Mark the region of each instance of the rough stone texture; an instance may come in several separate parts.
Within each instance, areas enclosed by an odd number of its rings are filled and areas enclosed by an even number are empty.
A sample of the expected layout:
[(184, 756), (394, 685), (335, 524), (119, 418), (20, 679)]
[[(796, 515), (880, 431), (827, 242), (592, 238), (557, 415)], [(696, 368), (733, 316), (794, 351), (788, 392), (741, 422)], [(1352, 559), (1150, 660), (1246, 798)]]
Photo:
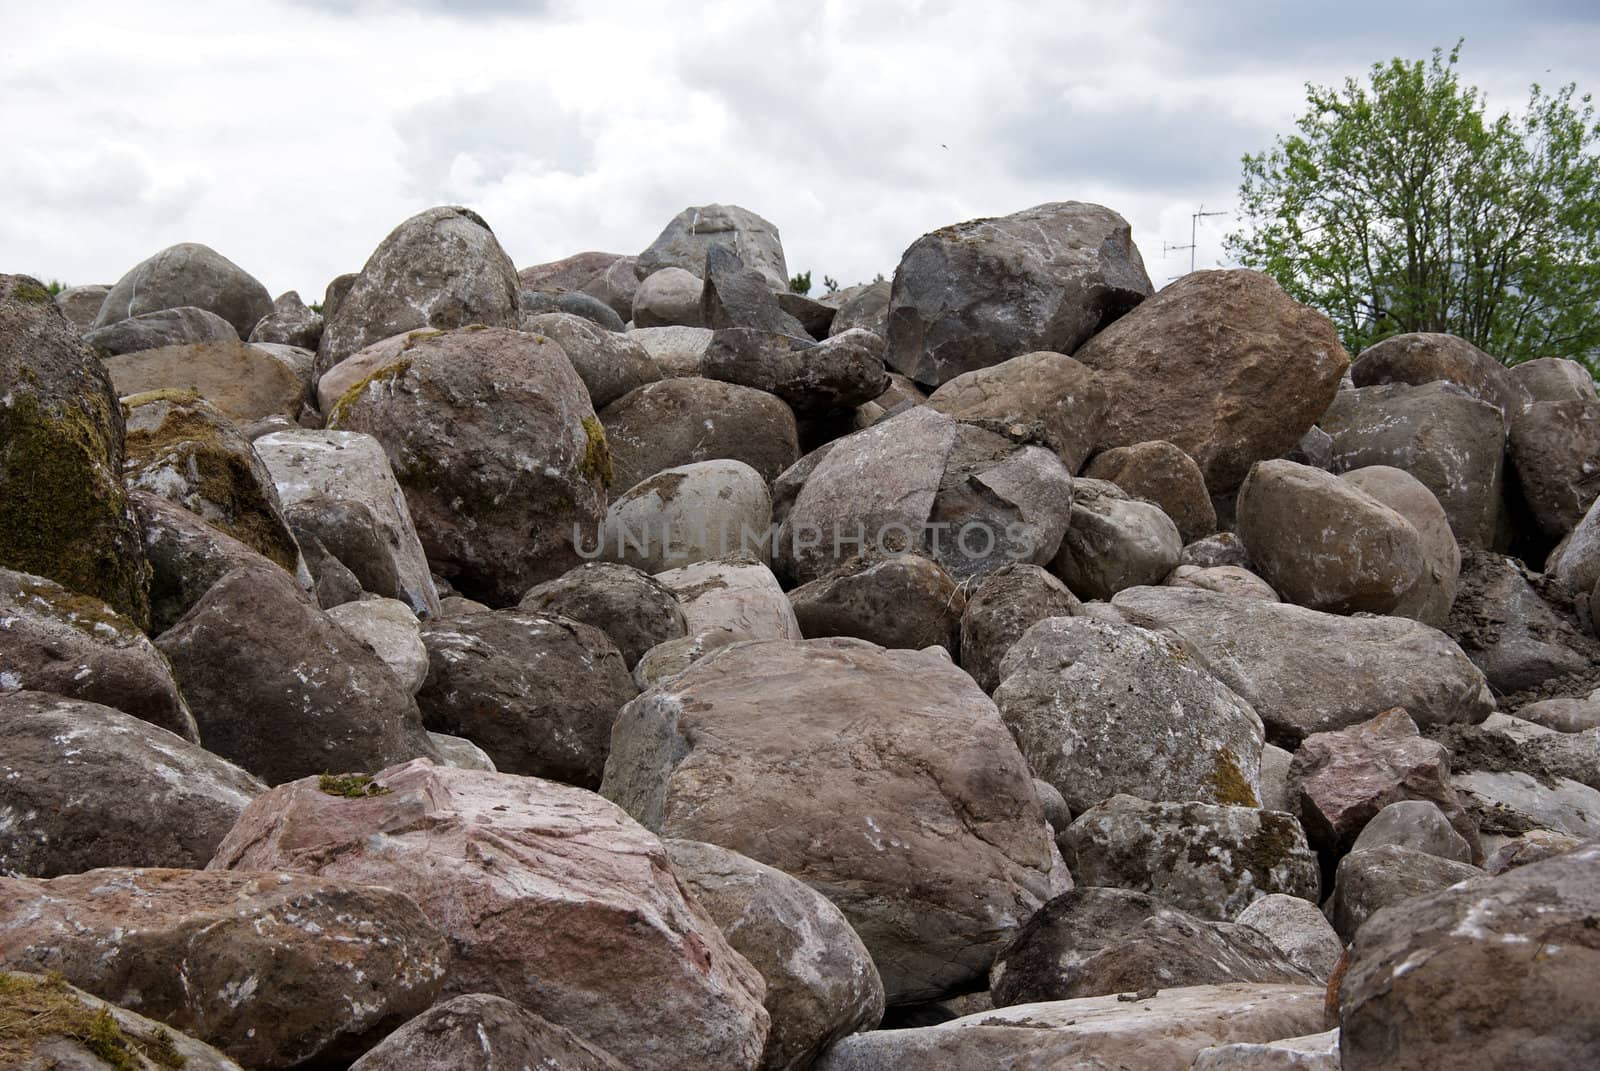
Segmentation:
[(746, 386), (779, 396), (801, 415), (823, 415), (832, 410), (858, 406), (879, 397), (890, 383), (882, 361), (883, 341), (868, 330), (838, 335), (820, 343), (773, 331), (742, 327), (717, 330), (702, 357), (702, 374), (708, 378)]
[(1315, 901), (1320, 883), (1317, 861), (1298, 822), (1290, 814), (1247, 807), (1199, 803), (1157, 803), (1119, 795), (1079, 815), (1059, 841), (1079, 886), (1107, 886), (1149, 893), (1175, 907), (1209, 920), (1231, 919), (1258, 897), (1280, 892)]
[(274, 563), (237, 540), (206, 523), (199, 516), (156, 495), (135, 491), (129, 496), (142, 528), (144, 548), (151, 568), (150, 602), (151, 606), (151, 636), (158, 636), (172, 626), (222, 577), (243, 566), (275, 567)]
[(76, 592), (99, 597), (141, 626), (149, 621), (149, 568), (141, 550), (138, 525), (129, 507), (122, 480), (124, 429), (122, 414), (105, 368), (84, 346), (40, 282), (24, 275), (0, 275), (0, 420), (0, 566), (49, 578)]
[(85, 284), (68, 287), (54, 295), (54, 301), (65, 317), (80, 334), (90, 330), (111, 287), (105, 284)]
[(415, 694), (426, 679), (429, 663), (427, 651), (420, 638), (421, 626), (415, 612), (404, 603), (389, 598), (371, 598), (337, 605), (328, 611), (328, 616), (339, 625), (373, 650), (389, 667), (408, 694)]
[(1163, 990), (1140, 1000), (1133, 993), (1002, 1008), (921, 1029), (873, 1032), (852, 1036), (835, 1045), (815, 1066), (816, 1071), (968, 1071), (973, 1068), (1007, 1068), (1019, 1071), (1188, 1071), (1200, 1050), (1224, 1044), (1244, 1042), (1262, 1043), (1311, 1032), (1322, 1027), (1323, 990), (1319, 986), (1235, 984)]
[(193, 391), (219, 410), (228, 420), (241, 425), (279, 415), (293, 421), (299, 416), (308, 391), (300, 377), (280, 360), (259, 348), (239, 341), (212, 341), (170, 346), (107, 358), (103, 363), (120, 397), (152, 392)]
[(1391, 845), (1397, 845), (1458, 862), (1469, 863), (1473, 861), (1471, 844), (1452, 825), (1450, 820), (1436, 803), (1426, 800), (1401, 800), (1385, 806), (1364, 826), (1351, 847), (1351, 852)]
[(1265, 1043), (1238, 1043), (1208, 1048), (1197, 1054), (1190, 1071), (1340, 1071), (1339, 1032), (1336, 1028), (1319, 1034)]
[(1527, 704), (1518, 708), (1516, 712), (1517, 717), (1563, 733), (1573, 733), (1600, 727), (1600, 701), (1592, 695), (1582, 699), (1550, 699)]
[(1424, 559), (1421, 536), (1406, 518), (1357, 486), (1324, 471), (1287, 461), (1278, 460), (1256, 463), (1238, 492), (1237, 511), (1239, 535), (1262, 575), (1285, 600), (1313, 609), (1336, 613), (1389, 613), (1423, 581)]
[(661, 233), (637, 259), (635, 274), (641, 281), (663, 268), (677, 267), (698, 275), (704, 268), (708, 251), (714, 245), (722, 245), (738, 256), (746, 267), (760, 271), (774, 290), (786, 290), (789, 279), (778, 229), (756, 213), (736, 205), (712, 204), (685, 209), (672, 219)]
[(323, 308), (326, 321), (319, 347), (319, 364), (326, 369), (371, 344), (403, 332), (429, 328), (447, 330), (473, 324), (515, 329), (519, 323), (519, 286), (515, 269), (485, 221), (472, 210), (456, 206), (431, 207), (403, 222), (378, 245), (337, 306)]
[(1264, 729), (1250, 706), (1194, 662), (1176, 641), (1131, 625), (1113, 625), (1080, 617), (1055, 617), (1031, 626), (1003, 658), (994, 701), (1034, 774), (1053, 785), (1077, 814), (1121, 793), (1152, 801), (1198, 801), (1253, 806), (1259, 805), (1259, 765)]
[(745, 462), (769, 482), (799, 458), (798, 434), (793, 411), (778, 398), (751, 388), (697, 378), (676, 378), (645, 385), (606, 407), (600, 412), (615, 469), (614, 487), (629, 488), (666, 469), (695, 462), (726, 458)]
[(165, 658), (132, 622), (95, 598), (75, 594), (45, 578), (0, 568), (0, 694), (20, 691), (45, 692), (113, 707), (196, 743), (199, 739), (194, 719), (178, 688)]
[[(798, 293), (785, 291), (777, 293), (776, 298), (781, 309), (799, 321), (808, 335), (814, 339), (821, 340), (828, 338), (837, 311), (837, 307)], [(882, 332), (872, 331), (881, 341)]]
[(1284, 455), (1284, 459), (1326, 470), (1331, 470), (1333, 461), (1333, 437), (1317, 426), (1312, 426), (1301, 439), (1294, 448)]
[(715, 332), (705, 328), (677, 325), (651, 328), (636, 328), (628, 332), (628, 338), (637, 342), (656, 364), (664, 378), (700, 376), (704, 355)]
[[(164, 1024), (110, 1004), (52, 977), (0, 971), (0, 990), (11, 1010), (38, 1009), (41, 1013), (13, 1044), (9, 1038), (5, 1055), (15, 1058), (17, 1071), (169, 1071), (175, 1064), (187, 1071), (242, 1071), (241, 1066), (204, 1043), (167, 1029)], [(90, 1040), (90, 1032), (97, 1029), (102, 1013), (117, 1030), (112, 1039)]]
[(1051, 895), (1051, 837), (1024, 762), (986, 696), (940, 652), (888, 650), (854, 639), (736, 643), (713, 652), (630, 703), (617, 721), (602, 793), (663, 835), (701, 840), (740, 852), (801, 879), (838, 905), (873, 955), (890, 1004), (923, 1002), (981, 979), (999, 946)]
[(1001, 681), (1000, 668), (1004, 656), (1031, 626), (1048, 618), (1076, 616), (1082, 604), (1058, 579), (1039, 566), (1018, 562), (985, 575), (969, 595), (959, 624), (960, 640), (959, 665), (969, 673), (984, 691), (992, 694)]
[(1334, 856), (1348, 852), (1365, 825), (1390, 804), (1403, 800), (1420, 800), (1435, 804), (1470, 847), (1478, 843), (1478, 829), (1450, 784), (1449, 752), (1441, 743), (1420, 737), (1416, 724), (1403, 709), (1393, 709), (1363, 723), (1339, 731), (1312, 734), (1304, 740), (1295, 756), (1290, 775), (1290, 788), (1310, 843)]
[(253, 446), (221, 412), (194, 393), (161, 391), (131, 396), (123, 401), (127, 429), (124, 471), (130, 489), (155, 493), (193, 512), (221, 532), (235, 538), (284, 569), (296, 571), (300, 553), (270, 474)]
[(1172, 443), (1157, 440), (1110, 449), (1097, 455), (1083, 472), (1084, 477), (1112, 482), (1133, 497), (1155, 503), (1175, 523), (1185, 545), (1216, 531), (1217, 519), (1203, 476), (1194, 460)]
[(589, 393), (592, 405), (597, 410), (639, 387), (662, 378), (661, 370), (645, 348), (635, 338), (607, 330), (581, 317), (565, 313), (550, 313), (523, 318), (522, 330), (547, 335), (557, 343), (570, 360)]
[(1073, 355), (1096, 372), (1112, 401), (1101, 436), (1101, 446), (1120, 446), (1157, 439), (1170, 441), (1196, 460), (1212, 493), (1229, 492), (1240, 484), (1255, 461), (1278, 457), (1294, 446), (1332, 401), (1348, 361), (1333, 325), (1325, 316), (1292, 300), (1267, 276), (1248, 270), (1200, 271), (1186, 275), (1088, 342)]
[(675, 675), (712, 650), (744, 639), (724, 630), (702, 632), (666, 641), (649, 650), (634, 668), (633, 675), (642, 692), (664, 678)]
[(1235, 598), (1259, 599), (1271, 602), (1281, 601), (1271, 585), (1251, 571), (1234, 566), (1218, 566), (1205, 568), (1189, 565), (1180, 565), (1163, 581), (1168, 586), (1200, 589)]
[(434, 756), (415, 703), (380, 657), (320, 611), (286, 572), (276, 569), (243, 567), (214, 584), (189, 613), (158, 640), (193, 711), (206, 747), (272, 784), (315, 773), (372, 770), (416, 756)]
[(19, 692), (0, 695), (0, 871), (48, 878), (104, 866), (201, 867), (250, 799), (265, 787), (243, 771), (178, 736), (109, 707), (43, 693)]
[(791, 605), (773, 573), (766, 566), (747, 558), (704, 562), (661, 573), (654, 578), (676, 597), (684, 616), (686, 638), (718, 633), (733, 640), (799, 639), (803, 637)]
[(1515, 469), (1521, 491), (1540, 529), (1551, 538), (1559, 538), (1575, 528), (1600, 492), (1600, 400), (1533, 402), (1513, 420), (1508, 441), (1508, 456)]
[(1506, 366), (1466, 340), (1449, 334), (1419, 332), (1392, 336), (1362, 351), (1351, 365), (1350, 374), (1356, 387), (1393, 383), (1417, 385), (1438, 381), (1453, 383), (1471, 395), (1498, 408), (1508, 422), (1518, 414), (1529, 400), (1525, 391)]
[(1005, 217), (964, 222), (922, 236), (905, 251), (895, 273), (887, 320), (888, 364), (920, 383), (937, 386), (962, 373), (993, 365), (1025, 353), (1044, 350), (1068, 353), (1154, 292), (1126, 220), (1103, 206), (1070, 201), (1044, 204)]
[(1098, 442), (1102, 422), (1111, 400), (1092, 370), (1063, 353), (1040, 351), (1023, 354), (987, 367), (975, 369), (947, 380), (926, 399), (929, 406), (954, 417), (1023, 441), (1037, 442), (1055, 451), (1069, 471), (1076, 474)]
[(272, 310), (258, 322), (248, 336), (248, 341), (254, 344), (278, 344), (296, 347), (314, 352), (317, 348), (324, 328), (324, 318), (306, 306), (297, 292), (290, 290), (274, 300)]
[[(270, 474), (280, 500), (298, 525), (311, 529), (371, 593), (404, 602), (417, 612), (436, 616), (440, 611), (437, 592), (403, 491), (395, 477), (382, 443), (370, 435), (340, 431), (297, 430), (271, 434), (255, 440), (254, 447)], [(367, 530), (375, 539), (356, 540), (350, 530), (353, 513), (357, 531)]]
[(761, 976), (732, 949), (674, 879), (662, 843), (619, 810), (589, 792), (511, 775), (443, 768), (418, 761), (381, 771), (373, 780), (377, 793), (353, 799), (325, 794), (311, 778), (271, 790), (246, 811), (211, 863), (213, 869), (294, 871), (388, 887), (410, 896), (451, 941), (453, 955), (444, 990), (448, 994), (485, 993), (504, 997), (604, 1048), (624, 1065), (691, 1071), (708, 1067), (755, 1068), (768, 1031)]
[(1345, 946), (1316, 904), (1308, 900), (1284, 894), (1272, 894), (1253, 901), (1233, 919), (1238, 924), (1253, 928), (1264, 935), (1292, 962), (1311, 973), (1316, 980), (1325, 981), (1334, 973)]
[(129, 270), (106, 295), (93, 326), (98, 328), (148, 312), (191, 306), (205, 309), (229, 322), (240, 338), (247, 338), (258, 321), (272, 311), (272, 298), (266, 288), (237, 265), (203, 244), (182, 242), (159, 252)]
[(1600, 497), (1597, 497), (1578, 523), (1563, 541), (1550, 555), (1544, 571), (1566, 585), (1569, 591), (1578, 594), (1591, 593), (1600, 581)]
[(1448, 636), (1419, 623), (1397, 618), (1348, 618), (1256, 599), (1236, 599), (1204, 591), (1163, 587), (1131, 589), (1117, 594), (1112, 605), (1134, 624), (1174, 631), (1196, 650), (1214, 675), (1250, 704), (1266, 725), (1269, 741), (1292, 747), (1309, 734), (1348, 727), (1401, 705), (1418, 725), (1483, 721), (1494, 705), (1483, 676)]
[(1254, 572), (1254, 565), (1237, 534), (1231, 531), (1222, 531), (1192, 542), (1185, 546), (1180, 558), (1182, 564), (1204, 567), (1231, 566)]
[(1600, 1049), (1600, 1019), (1594, 1015), (1594, 984), (1600, 956), (1591, 919), (1600, 913), (1600, 845), (1590, 845), (1569, 855), (1524, 867), (1511, 874), (1449, 888), (1374, 917), (1362, 929), (1340, 991), (1341, 1052), (1345, 1071), (1426, 1071), (1442, 1067), (1473, 1071), (1505, 1068), (1552, 1069), (1582, 1066)]
[(182, 307), (145, 313), (88, 331), (83, 336), (85, 343), (102, 358), (167, 347), (214, 341), (238, 341), (240, 337), (228, 321), (206, 310), (193, 307)]
[(354, 388), (365, 384), (368, 379), (390, 365), (398, 363), (406, 352), (419, 341), (443, 333), (431, 328), (400, 333), (371, 343), (335, 365), (325, 366), (320, 356), (314, 371), (317, 409), (325, 416), (331, 415), (341, 400)]
[(765, 558), (770, 535), (772, 506), (766, 478), (746, 463), (730, 459), (697, 462), (665, 469), (626, 490), (609, 505), (596, 547), (585, 547), (585, 553), (630, 565), (652, 574), (744, 552)]
[(731, 946), (763, 974), (771, 1027), (760, 1067), (774, 1071), (804, 1071), (830, 1043), (857, 1031), (875, 1029), (884, 1014), (884, 988), (865, 946), (836, 906), (817, 892), (789, 875), (732, 851), (699, 841), (664, 840), (674, 873), (716, 923)]
[(613, 563), (587, 562), (566, 574), (530, 589), (519, 603), (519, 610), (557, 615), (594, 627), (607, 635), (631, 669), (651, 647), (686, 634), (687, 623), (677, 597), (659, 581), (634, 567)]
[(618, 261), (625, 258), (620, 254), (592, 251), (585, 251), (557, 260), (520, 269), (517, 274), (519, 286), (524, 289), (555, 295), (571, 291), (579, 291)]
[(59, 972), (68, 982), (111, 1002), (152, 1017), (212, 1045), (251, 1068), (284, 1068), (348, 1061), (405, 1020), (427, 1008), (440, 989), (450, 954), (444, 938), (409, 898), (391, 890), (299, 875), (229, 873), (178, 869), (99, 869), (45, 882), (0, 878), (0, 957), (10, 968), (40, 973)]
[(697, 273), (678, 267), (667, 267), (651, 274), (642, 280), (634, 294), (630, 319), (638, 328), (683, 327), (705, 327), (701, 303), (703, 284)]
[(501, 772), (546, 778), (586, 788), (598, 787), (617, 712), (638, 694), (621, 654), (600, 629), (555, 615), (508, 609), (429, 621), (421, 631), (429, 662), (428, 676), (416, 699), (428, 729), (466, 737), (485, 750)]
[(635, 271), (638, 258), (630, 255), (619, 258), (604, 271), (584, 285), (583, 291), (608, 305), (622, 320), (627, 321), (631, 316), (633, 300), (639, 284), (639, 279)]
[(371, 433), (381, 444), (404, 494), (429, 565), (464, 593), (496, 606), (513, 604), (532, 584), (560, 575), (580, 562), (575, 544), (580, 529), (594, 530), (604, 513), (605, 487), (612, 479), (606, 432), (592, 410), (585, 387), (558, 345), (517, 331), (467, 328), (416, 341), (400, 361), (378, 372), (364, 387), (353, 388), (329, 415), (330, 429)]
[(1581, 847), (1585, 843), (1582, 839), (1568, 835), (1541, 830), (1532, 830), (1505, 842), (1491, 854), (1484, 864), (1485, 871), (1490, 875), (1497, 875), (1526, 865), (1569, 853)]
[(837, 310), (829, 329), (832, 334), (858, 328), (870, 330), (882, 337), (887, 337), (887, 321), (889, 305), (892, 294), (892, 282), (886, 280), (851, 288), (825, 297), (824, 303), (834, 303)]
[(886, 557), (864, 556), (853, 559), (839, 569), (787, 593), (804, 637), (852, 636), (889, 648), (921, 649), (939, 644), (956, 656), (960, 649), (960, 624), (966, 603), (959, 586), (939, 564), (919, 555), (903, 554)]
[[(700, 297), (701, 319), (705, 326), (717, 330), (732, 328), (749, 328), (803, 339), (809, 337), (803, 325), (781, 307), (770, 279), (757, 268), (747, 267), (731, 243), (715, 242), (706, 248), (701, 274), (703, 285)], [(787, 279), (780, 290), (787, 293)]]
[(1259, 931), (1232, 923), (1206, 921), (1167, 906), (1152, 896), (1120, 889), (1082, 888), (1057, 896), (1033, 916), (997, 958), (990, 972), (990, 987), (996, 1007), (1099, 996), (1110, 994), (1238, 982), (1296, 984), (1311, 984), (1319, 980), (1292, 962)]
[(1589, 670), (1600, 655), (1600, 645), (1580, 631), (1575, 620), (1542, 598), (1536, 579), (1516, 560), (1502, 555), (1464, 547), (1458, 591), (1445, 630), (1483, 673), (1496, 693), (1509, 694), (1532, 689), (1546, 681)]
[(1511, 377), (1525, 394), (1527, 402), (1575, 400), (1592, 400), (1597, 397), (1594, 379), (1584, 366), (1575, 361), (1558, 358), (1540, 358), (1515, 364), (1508, 370)]
[(1402, 470), (1386, 466), (1372, 466), (1346, 472), (1340, 478), (1402, 516), (1419, 534), (1424, 565), (1417, 583), (1398, 601), (1390, 612), (1397, 616), (1408, 617), (1441, 629), (1446, 626), (1458, 585), (1461, 555), (1447, 515), (1435, 496), (1419, 480)]
[(1504, 473), (1505, 423), (1498, 409), (1443, 381), (1419, 386), (1395, 384), (1340, 391), (1317, 423), (1333, 437), (1332, 471), (1339, 472), (1377, 465), (1399, 468), (1411, 474), (1433, 493), (1446, 513), (1458, 542), (1485, 547), (1493, 542), (1500, 514)]
[(1073, 482), (1071, 520), (1050, 567), (1077, 596), (1086, 599), (1109, 599), (1124, 588), (1160, 583), (1179, 563), (1183, 542), (1175, 524), (1158, 505), (1133, 498), (1113, 483), (1081, 477)]
[(1290, 752), (1269, 742), (1263, 747), (1261, 765), (1261, 805), (1264, 810), (1275, 810), (1293, 813), (1297, 808), (1289, 789), (1289, 774), (1293, 757)]
[(1391, 844), (1349, 853), (1339, 863), (1331, 896), (1325, 909), (1331, 923), (1342, 938), (1351, 942), (1366, 921), (1381, 909), (1403, 904), (1426, 894), (1481, 875), (1482, 871), (1470, 864), (1444, 858), (1415, 849)]
[(500, 997), (487, 994), (468, 994), (441, 1002), (407, 1022), (350, 1066), (350, 1071), (501, 1071), (512, 1068), (538, 1068), (544, 1071), (627, 1071), (614, 1058), (570, 1032)]

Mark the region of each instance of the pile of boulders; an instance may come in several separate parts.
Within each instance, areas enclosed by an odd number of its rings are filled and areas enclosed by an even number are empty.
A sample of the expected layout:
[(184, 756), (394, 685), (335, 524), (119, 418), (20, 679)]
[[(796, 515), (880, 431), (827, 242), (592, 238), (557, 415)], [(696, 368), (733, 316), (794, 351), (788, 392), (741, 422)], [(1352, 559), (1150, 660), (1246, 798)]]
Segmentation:
[(0, 276), (0, 1064), (29, 1068), (472, 1069), (1279, 1069), (1577, 1068), (1600, 1059), (1600, 398), (1585, 367), (1556, 355), (1510, 368), (1451, 335), (1402, 334), (1350, 359), (1330, 321), (1251, 270), (1197, 271), (1155, 292), (1124, 219), (1102, 206), (1063, 201), (922, 235), (888, 281), (813, 297), (792, 292), (777, 228), (736, 205), (687, 208), (637, 257), (588, 252), (519, 271), (481, 216), (445, 206), (409, 218), (309, 308), (200, 244), (162, 250), (113, 284), (50, 292), (29, 276)]

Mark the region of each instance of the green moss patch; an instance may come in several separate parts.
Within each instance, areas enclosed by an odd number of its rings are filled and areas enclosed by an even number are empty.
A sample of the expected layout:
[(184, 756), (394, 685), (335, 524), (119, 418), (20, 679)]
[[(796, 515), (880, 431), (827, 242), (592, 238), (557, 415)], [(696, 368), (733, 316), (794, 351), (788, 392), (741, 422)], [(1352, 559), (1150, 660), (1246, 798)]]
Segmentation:
[(51, 292), (45, 287), (32, 282), (24, 281), (16, 284), (12, 292), (13, 299), (22, 304), (31, 305), (40, 305), (52, 303), (53, 299)]
[(585, 452), (580, 464), (580, 470), (585, 477), (600, 480), (603, 487), (610, 487), (615, 478), (614, 468), (603, 426), (596, 417), (588, 416), (581, 419), (586, 438)]
[(0, 1066), (15, 1067), (32, 1058), (39, 1043), (58, 1038), (74, 1039), (116, 1071), (140, 1071), (148, 1064), (159, 1068), (182, 1069), (187, 1060), (176, 1048), (171, 1034), (158, 1027), (147, 1033), (136, 1033), (121, 1026), (107, 1008), (91, 1008), (58, 977), (40, 980), (24, 975), (0, 974)]
[(1215, 791), (1217, 803), (1250, 807), (1259, 807), (1259, 802), (1239, 766), (1237, 756), (1229, 749), (1225, 747), (1218, 750), (1214, 760), (1214, 767), (1209, 779)]
[(355, 799), (389, 794), (391, 790), (375, 783), (372, 776), (363, 774), (345, 774), (341, 775), (323, 774), (318, 778), (318, 789), (324, 793), (333, 796)]
[[(392, 383), (407, 373), (413, 365), (410, 359), (401, 359), (375, 371), (352, 386), (339, 400), (334, 406), (328, 416), (327, 427), (333, 429), (340, 427), (348, 420), (351, 409), (365, 391), (374, 384)], [(411, 343), (408, 337), (407, 349)]]

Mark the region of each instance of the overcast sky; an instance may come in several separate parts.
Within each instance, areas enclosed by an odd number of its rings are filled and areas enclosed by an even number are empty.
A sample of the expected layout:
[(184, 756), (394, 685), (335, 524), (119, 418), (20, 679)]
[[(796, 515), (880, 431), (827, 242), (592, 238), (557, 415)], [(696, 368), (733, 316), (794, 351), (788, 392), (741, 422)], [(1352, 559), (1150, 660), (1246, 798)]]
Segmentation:
[[(589, 249), (637, 254), (682, 207), (717, 202), (743, 204), (780, 228), (790, 269), (850, 284), (893, 272), (901, 252), (921, 233), (951, 223), (1067, 198), (1103, 203), (1127, 216), (1157, 286), (1188, 269), (1189, 252), (1162, 249), (1188, 243), (1192, 211), (1234, 208), (1241, 154), (1267, 148), (1304, 108), (1304, 83), (1333, 84), (1393, 55), (1419, 57), (1464, 35), (1463, 79), (1487, 90), (1492, 108), (1521, 108), (1530, 81), (1600, 92), (1600, 2), (1350, 1), (1336, 4), (917, 0), (645, 3), (598, 0), (265, 0), (172, 4), (0, 1), (0, 268), (73, 283), (112, 282), (139, 260), (177, 241), (205, 242), (256, 275), (275, 295), (290, 288), (315, 301), (333, 275), (359, 269), (379, 240), (405, 218), (433, 204), (464, 203), (484, 215), (519, 268)], [(1196, 264), (1216, 267), (1232, 215), (1202, 220)]]

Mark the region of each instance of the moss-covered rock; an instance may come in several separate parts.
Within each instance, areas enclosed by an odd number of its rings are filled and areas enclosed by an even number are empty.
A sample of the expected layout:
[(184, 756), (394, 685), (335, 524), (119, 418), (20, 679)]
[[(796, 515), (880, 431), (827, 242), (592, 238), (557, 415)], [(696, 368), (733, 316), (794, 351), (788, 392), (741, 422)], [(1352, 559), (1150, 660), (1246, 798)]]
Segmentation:
[(142, 626), (148, 623), (148, 571), (121, 476), (124, 431), (121, 413), (108, 376), (51, 300), (37, 301), (38, 281), (24, 276), (0, 275), (0, 565), (52, 579), (74, 591), (101, 598)]

